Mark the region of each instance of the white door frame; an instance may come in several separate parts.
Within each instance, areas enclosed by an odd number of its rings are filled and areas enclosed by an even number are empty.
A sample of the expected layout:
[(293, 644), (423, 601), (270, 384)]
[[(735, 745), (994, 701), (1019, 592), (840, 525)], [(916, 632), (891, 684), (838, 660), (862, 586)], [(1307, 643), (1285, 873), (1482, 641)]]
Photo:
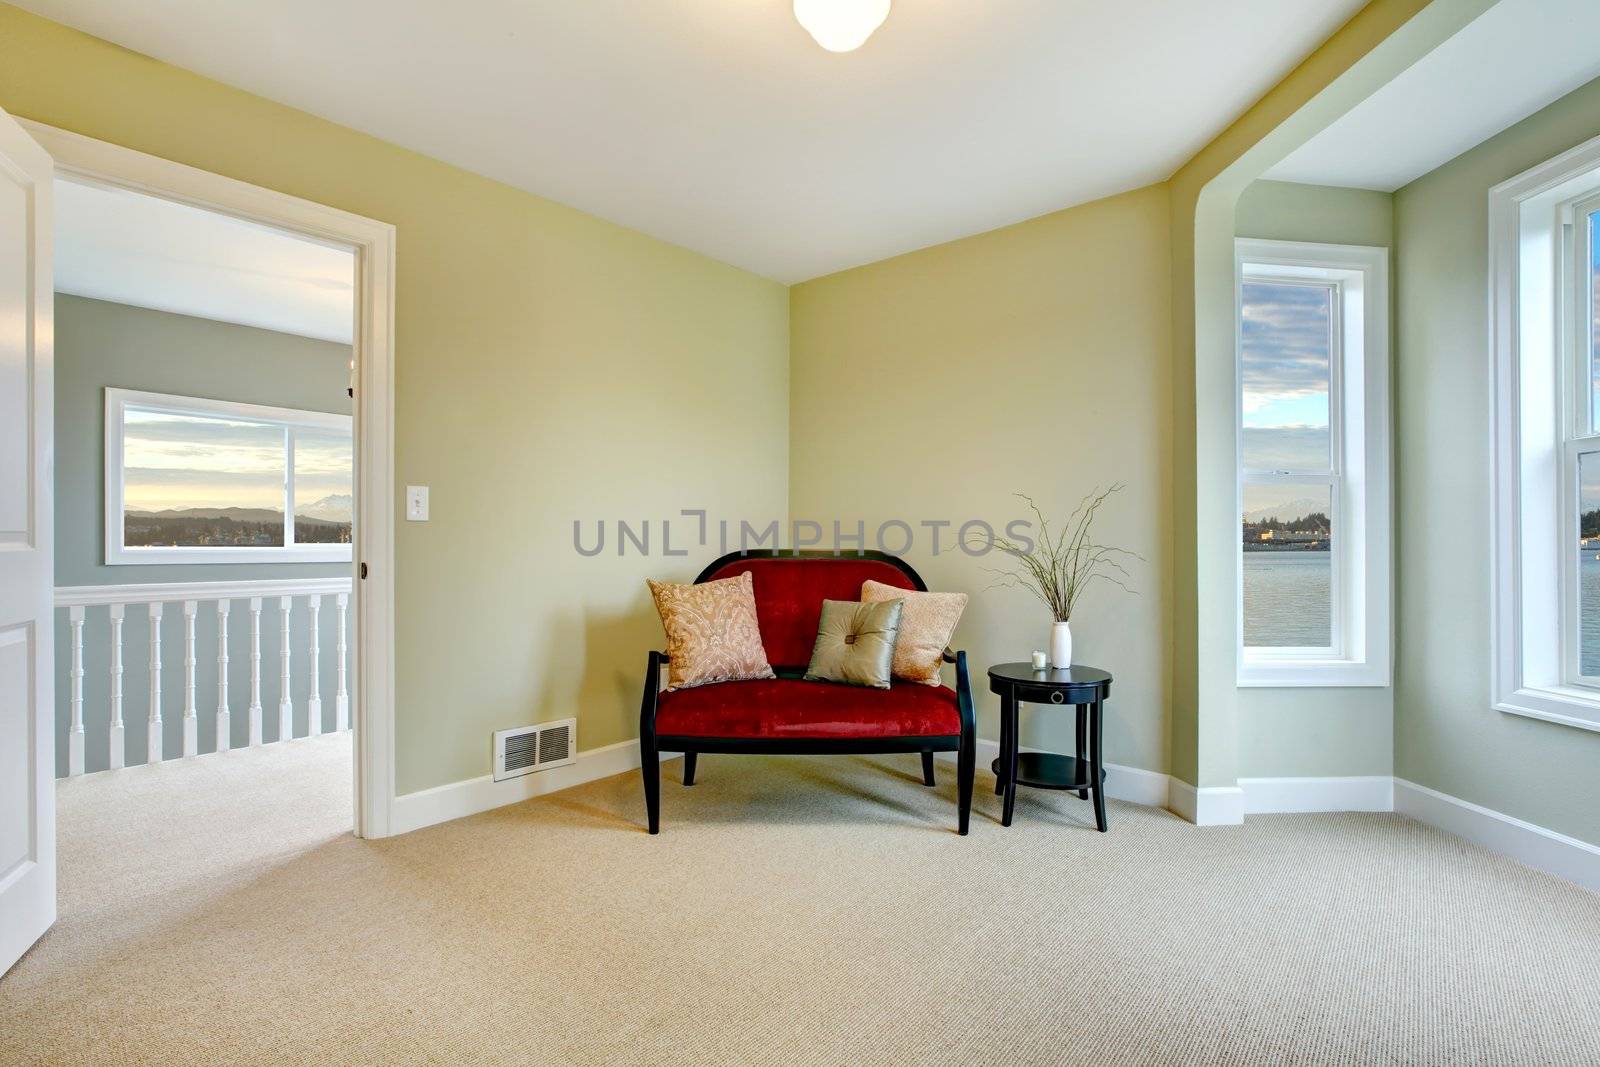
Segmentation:
[(19, 120), (28, 133), (55, 159), (56, 172), (140, 191), (356, 248), (356, 320), (353, 343), (356, 387), (354, 410), (356, 461), (356, 658), (353, 689), (355, 733), (355, 833), (370, 838), (389, 836), (395, 792), (394, 725), (394, 528), (393, 453), (395, 228), (388, 224), (36, 122)]

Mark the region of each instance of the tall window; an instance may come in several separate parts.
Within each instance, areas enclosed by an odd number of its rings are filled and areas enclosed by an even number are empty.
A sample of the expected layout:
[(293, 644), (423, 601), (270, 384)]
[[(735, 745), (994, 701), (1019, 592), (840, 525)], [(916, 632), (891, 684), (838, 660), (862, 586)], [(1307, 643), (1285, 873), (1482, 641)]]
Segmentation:
[(1566, 224), (1565, 291), (1569, 310), (1565, 335), (1571, 391), (1576, 407), (1563, 458), (1563, 477), (1571, 510), (1562, 523), (1569, 533), (1577, 527), (1578, 550), (1563, 553), (1568, 570), (1561, 583), (1569, 598), (1564, 610), (1569, 638), (1565, 643), (1567, 678), (1576, 685), (1600, 689), (1600, 231), (1600, 198), (1600, 194), (1574, 203), (1570, 223)]
[(1493, 700), (1501, 710), (1600, 730), (1600, 138), (1495, 187), (1490, 194), (1492, 333), (1495, 372), (1494, 613)]
[(105, 489), (106, 563), (346, 562), (352, 558), (353, 424), (349, 416), (107, 388)]
[(1243, 240), (1237, 244), (1239, 365), (1240, 685), (1387, 685), (1389, 672), (1389, 543), (1387, 387), (1387, 254), (1385, 249)]

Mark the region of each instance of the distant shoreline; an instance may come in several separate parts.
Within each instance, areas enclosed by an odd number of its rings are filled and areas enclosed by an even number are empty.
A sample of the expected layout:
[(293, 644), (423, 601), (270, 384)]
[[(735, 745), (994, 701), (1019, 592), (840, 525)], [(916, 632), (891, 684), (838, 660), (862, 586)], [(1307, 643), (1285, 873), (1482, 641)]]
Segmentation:
[(1247, 542), (1242, 544), (1242, 548), (1245, 553), (1274, 553), (1278, 554), (1289, 553), (1329, 553), (1332, 549), (1326, 542), (1316, 545), (1279, 544), (1274, 545)]

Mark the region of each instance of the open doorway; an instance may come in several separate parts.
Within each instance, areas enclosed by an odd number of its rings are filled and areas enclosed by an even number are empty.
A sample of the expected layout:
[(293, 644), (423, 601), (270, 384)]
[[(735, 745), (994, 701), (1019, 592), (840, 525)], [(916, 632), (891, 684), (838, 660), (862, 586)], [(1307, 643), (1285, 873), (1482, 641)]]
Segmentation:
[[(165, 825), (180, 842), (227, 811), (271, 812), (285, 827), (336, 833), (354, 828), (351, 691), (356, 667), (354, 365), (357, 249), (114, 184), (65, 175), (55, 179), (55, 429), (56, 721), (62, 865), (70, 873), (81, 849), (100, 857), (130, 854), (114, 839), (128, 827)], [(249, 840), (260, 825), (228, 835)]]
[[(332, 833), (388, 836), (394, 797), (393, 353), (394, 226), (0, 112), (0, 158), (13, 185), (5, 218), (11, 267), (0, 280), (8, 309), (13, 373), (0, 377), (6, 439), (4, 580), (0, 582), (0, 676), (19, 700), (7, 702), (4, 753), (12, 796), (0, 834), (20, 857), (0, 886), (0, 970), (14, 962), (57, 919), (57, 792), (92, 781), (121, 783), (124, 793), (81, 808), (121, 832), (103, 836), (100, 856), (135, 866), (146, 888), (182, 893), (174, 877), (211, 885), (233, 858), (254, 861), (280, 855), (284, 835), (262, 847), (273, 828), (248, 813), (289, 817), (302, 783), (268, 766), (254, 807), (239, 801), (236, 755), (291, 752), (301, 742), (267, 743), (273, 725), (284, 739), (319, 723), (337, 756), (346, 772), (320, 776), (346, 798), (332, 809)], [(59, 428), (100, 467), (70, 500), (91, 514), (61, 514), (62, 537), (87, 537), (95, 547), (81, 566), (144, 570), (151, 580), (106, 582), (126, 598), (105, 603), (104, 760), (162, 757), (142, 768), (89, 775), (91, 750), (88, 613), (95, 585), (56, 595), (57, 435), (54, 261), (57, 186), (62, 180), (79, 185), (65, 196), (97, 191), (157, 201), (124, 200), (78, 239), (92, 243), (124, 228), (133, 205), (196, 208), (252, 230), (348, 251), (349, 273), (338, 273), (350, 335), (341, 375), (349, 411), (349, 531), (334, 513), (337, 490), (297, 498), (291, 481), (293, 434), (331, 433), (337, 410), (278, 420), (284, 459), (277, 535), (265, 516), (180, 514), (247, 506), (234, 499), (214, 508), (159, 497), (156, 478), (135, 474), (136, 506), (128, 507), (127, 454), (171, 456), (180, 433), (154, 434), (151, 425), (218, 416), (191, 403), (213, 399), (183, 383), (175, 392), (101, 384), (99, 398)], [(296, 660), (291, 592), (267, 577), (242, 600), (156, 568), (205, 565), (198, 557), (127, 563), (122, 553), (248, 549), (311, 552), (301, 560), (260, 558), (261, 567), (290, 562), (339, 564), (325, 581), (340, 585), (317, 602), (318, 636)], [(250, 640), (258, 596), (262, 638), (277, 607), (278, 678), (302, 679), (304, 700), (297, 715), (294, 685), (239, 694), (231, 672), (235, 632)], [(167, 774), (199, 775), (214, 775), (214, 788), (190, 784), (191, 805), (180, 823), (161, 791)], [(173, 316), (195, 327), (272, 326), (157, 304), (141, 310)], [(202, 603), (210, 599), (216, 694), (202, 692)], [(194, 266), (168, 249), (139, 268), (165, 277), (171, 291)], [(137, 664), (127, 652), (133, 595), (144, 597), (145, 659)], [(141, 731), (128, 723), (129, 697), (137, 689), (147, 701)], [(88, 348), (118, 350), (132, 336), (112, 327)], [(337, 661), (343, 632), (346, 688), (322, 649), (328, 632)], [(164, 857), (147, 846), (159, 834), (185, 845)], [(83, 300), (119, 305), (132, 296), (89, 291)], [(227, 420), (268, 424), (263, 412), (233, 411)], [(261, 746), (251, 745), (254, 704), (261, 704)], [(248, 256), (238, 273), (259, 276), (266, 261)], [(309, 679), (333, 679), (331, 711), (321, 688)], [(104, 886), (117, 870), (87, 865)], [(273, 677), (263, 647), (258, 682)], [(237, 465), (212, 462), (224, 475), (240, 474)], [(161, 364), (169, 346), (147, 345)], [(256, 661), (252, 639), (242, 663)], [(205, 529), (181, 529), (187, 516)], [(247, 752), (232, 750), (242, 731)]]

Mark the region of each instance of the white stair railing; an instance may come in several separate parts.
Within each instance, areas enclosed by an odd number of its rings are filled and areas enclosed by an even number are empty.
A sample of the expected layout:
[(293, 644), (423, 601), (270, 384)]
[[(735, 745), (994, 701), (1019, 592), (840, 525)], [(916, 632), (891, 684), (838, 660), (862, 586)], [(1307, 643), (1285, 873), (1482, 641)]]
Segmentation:
[[(232, 600), (246, 600), (250, 611), (248, 736), (250, 745), (262, 744), (262, 608), (265, 598), (278, 598), (279, 638), (278, 741), (293, 738), (292, 658), (297, 654), (308, 657), (307, 737), (323, 733), (320, 613), (323, 597), (333, 596), (337, 611), (337, 631), (334, 637), (334, 730), (349, 729), (348, 610), (353, 581), (344, 577), (322, 579), (57, 587), (55, 604), (66, 612), (70, 657), (63, 715), (68, 739), (67, 776), (126, 766), (124, 710), (124, 639), (127, 608), (143, 606), (148, 622), (148, 700), (146, 724), (147, 760), (153, 762), (167, 758), (162, 711), (163, 650), (160, 629), (166, 603), (180, 604), (183, 618), (182, 757), (200, 756), (197, 672), (202, 641), (198, 623), (209, 615), (215, 622), (215, 632), (204, 636), (205, 643), (215, 642), (217, 689), (215, 752), (231, 748), (229, 622)], [(104, 729), (110, 751), (100, 767), (85, 765), (85, 707), (106, 709), (96, 733)], [(295, 634), (293, 603), (302, 597), (308, 602), (303, 632)], [(91, 677), (87, 669), (86, 645), (103, 662)], [(104, 704), (97, 704), (97, 679), (105, 678)], [(214, 612), (200, 610), (205, 603), (214, 604)], [(104, 638), (106, 646), (97, 649), (93, 643)]]

